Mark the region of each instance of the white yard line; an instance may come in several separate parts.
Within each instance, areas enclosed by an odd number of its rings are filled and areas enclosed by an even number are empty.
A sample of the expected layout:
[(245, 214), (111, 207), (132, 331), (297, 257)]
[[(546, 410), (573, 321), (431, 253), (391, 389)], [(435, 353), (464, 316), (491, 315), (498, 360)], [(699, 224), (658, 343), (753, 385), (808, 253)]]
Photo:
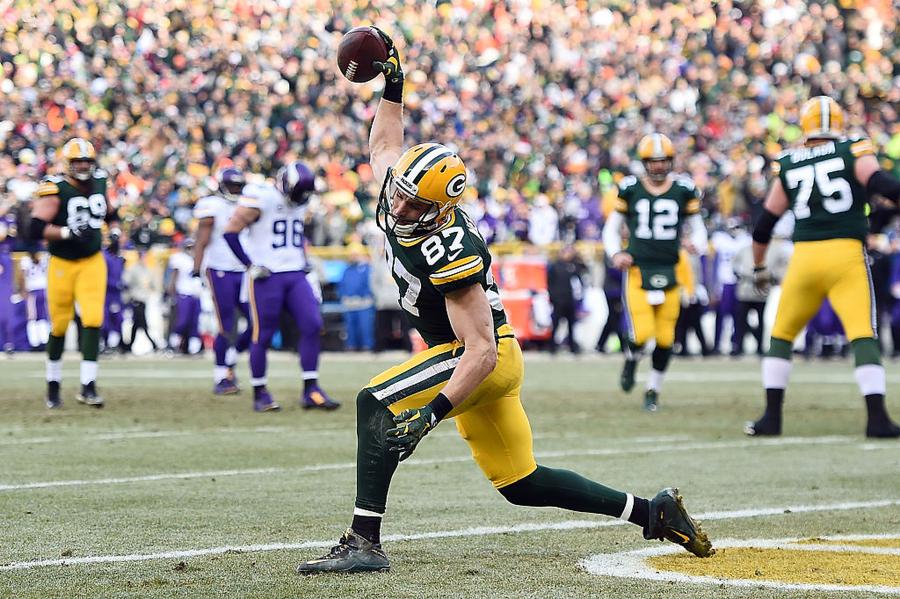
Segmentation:
[[(0, 565), (0, 571), (19, 570), (51, 566), (135, 562), (165, 559), (178, 559), (230, 553), (250, 553), (271, 551), (328, 548), (334, 544), (334, 540), (291, 543), (282, 543), (243, 545), (234, 545), (139, 554), (86, 556), (55, 559), (41, 559)], [(461, 538), (533, 532), (560, 531), (601, 528), (624, 525), (620, 520), (608, 519), (595, 521), (585, 520), (571, 520), (552, 523), (524, 523), (510, 526), (478, 527), (404, 535), (399, 534), (382, 537), (384, 542), (398, 542), (445, 538)], [(864, 502), (850, 502), (830, 504), (787, 506), (741, 510), (730, 512), (711, 512), (698, 514), (697, 518), (705, 521), (750, 518), (777, 514), (840, 511), (900, 505), (900, 499)], [(642, 550), (645, 554), (655, 555), (682, 550), (674, 545)], [(614, 554), (618, 556), (631, 554)]]
[[(595, 575), (619, 578), (708, 585), (761, 588), (769, 588), (785, 591), (789, 590), (839, 592), (847, 591), (896, 595), (900, 595), (900, 587), (877, 585), (852, 585), (813, 583), (791, 583), (774, 580), (754, 579), (736, 579), (684, 574), (680, 572), (661, 570), (648, 564), (645, 558), (678, 553), (682, 550), (675, 545), (664, 545), (639, 550), (595, 555), (581, 561), (580, 565), (588, 572)], [(847, 552), (866, 554), (900, 555), (900, 550), (895, 548), (873, 547), (864, 547), (852, 545), (802, 544), (800, 539), (730, 539), (716, 540), (716, 548), (773, 548), (785, 550)], [(823, 540), (862, 540), (900, 537), (898, 534), (827, 536)], [(816, 506), (796, 506), (789, 509), (793, 512), (825, 511), (811, 509)], [(870, 502), (864, 506), (869, 508), (884, 507), (875, 502)], [(859, 509), (864, 502), (856, 502), (850, 509)], [(763, 516), (773, 512), (770, 508), (763, 513), (754, 515)], [(706, 519), (714, 519), (708, 514), (697, 517)], [(734, 513), (748, 513), (753, 510), (742, 510)], [(892, 505), (900, 504), (900, 500), (892, 500)]]
[[(845, 443), (854, 437), (835, 436), (831, 437), (788, 437), (768, 439), (733, 441), (688, 443), (660, 446), (618, 447), (577, 450), (535, 452), (535, 458), (542, 458), (646, 454), (733, 448), (775, 447), (782, 446), (836, 444)], [(250, 469), (234, 469), (198, 472), (163, 473), (141, 476), (94, 479), (61, 480), (11, 484), (0, 484), (0, 492), (44, 488), (107, 485), (153, 481), (194, 479), (201, 478), (267, 474), (299, 473), (356, 468), (354, 462), (296, 467), (277, 467)], [(470, 455), (430, 459), (417, 459), (407, 463), (411, 466), (445, 464), (471, 461)]]

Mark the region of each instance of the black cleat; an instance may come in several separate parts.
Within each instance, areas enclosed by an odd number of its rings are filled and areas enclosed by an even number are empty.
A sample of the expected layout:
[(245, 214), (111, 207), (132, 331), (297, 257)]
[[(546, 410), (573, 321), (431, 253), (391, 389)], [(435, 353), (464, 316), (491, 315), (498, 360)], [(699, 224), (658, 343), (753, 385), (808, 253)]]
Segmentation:
[(626, 359), (620, 378), (620, 385), (623, 391), (627, 393), (631, 391), (635, 384), (635, 373), (637, 365), (637, 361), (635, 360)]
[(900, 438), (900, 426), (893, 422), (889, 418), (882, 421), (876, 422), (869, 421), (866, 428), (866, 437), (871, 438), (878, 438), (889, 439)]
[(62, 402), (60, 394), (60, 383), (56, 381), (50, 381), (48, 384), (47, 394), (45, 400), (45, 404), (48, 409), (58, 409), (62, 407)]
[(645, 394), (644, 401), (644, 409), (649, 412), (656, 412), (658, 409), (658, 395), (657, 391), (651, 389), (647, 389)]
[(764, 416), (756, 421), (749, 421), (745, 423), (743, 430), (746, 436), (781, 436), (781, 421), (777, 422)]
[(681, 546), (689, 552), (699, 557), (709, 557), (715, 553), (706, 533), (702, 531), (700, 524), (693, 521), (684, 508), (682, 498), (678, 493), (678, 488), (667, 488), (660, 491), (650, 502), (650, 520), (648, 525), (644, 530), (644, 539), (652, 539), (667, 540)]
[(104, 406), (104, 402), (102, 398), (96, 391), (95, 382), (92, 381), (86, 385), (82, 385), (81, 392), (76, 397), (77, 401), (81, 403), (92, 407), (101, 408)]
[(390, 563), (380, 544), (374, 544), (356, 533), (351, 529), (347, 529), (337, 545), (332, 548), (329, 553), (320, 558), (301, 563), (297, 568), (297, 574), (308, 575), (323, 573), (348, 573), (385, 572), (390, 570)]

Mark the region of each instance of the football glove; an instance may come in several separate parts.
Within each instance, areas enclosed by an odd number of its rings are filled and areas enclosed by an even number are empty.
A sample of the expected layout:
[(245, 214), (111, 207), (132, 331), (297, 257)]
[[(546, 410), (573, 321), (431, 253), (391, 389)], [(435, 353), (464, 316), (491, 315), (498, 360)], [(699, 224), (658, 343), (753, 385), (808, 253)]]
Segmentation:
[(390, 452), (400, 453), (399, 461), (403, 461), (411, 456), (418, 444), (427, 433), (434, 428), (439, 421), (430, 406), (427, 405), (421, 408), (405, 410), (393, 418), (397, 426), (386, 431)]
[(82, 242), (87, 240), (88, 233), (93, 229), (87, 220), (83, 220), (78, 222), (73, 226), (64, 226), (61, 230), (61, 235), (62, 239), (67, 240), (71, 239), (72, 240)]
[(753, 284), (756, 291), (762, 294), (768, 294), (772, 282), (772, 278), (771, 274), (765, 265), (754, 266), (753, 275)]
[(264, 266), (256, 265), (251, 265), (248, 269), (248, 275), (251, 280), (258, 280), (268, 278), (272, 274), (270, 270)]
[(383, 73), (386, 81), (390, 83), (398, 83), (402, 81), (404, 76), (400, 62), (400, 56), (391, 38), (383, 31), (377, 27), (373, 27), (381, 37), (388, 49), (388, 56), (385, 62), (377, 61), (373, 61), (372, 66), (377, 70)]

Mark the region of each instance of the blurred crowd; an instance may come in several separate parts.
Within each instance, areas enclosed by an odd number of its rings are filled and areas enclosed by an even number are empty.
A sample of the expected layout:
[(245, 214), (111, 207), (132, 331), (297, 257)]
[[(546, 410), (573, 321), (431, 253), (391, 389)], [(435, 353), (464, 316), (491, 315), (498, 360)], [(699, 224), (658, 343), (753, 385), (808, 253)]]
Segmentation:
[(317, 170), (321, 192), (309, 217), (308, 237), (316, 245), (341, 245), (358, 236), (380, 188), (367, 165), (367, 135), (381, 81), (352, 85), (337, 73), (335, 55), (342, 33), (354, 25), (374, 23), (393, 34), (406, 68), (407, 142), (435, 140), (457, 147), (472, 175), (466, 203), (490, 241), (526, 240), (537, 244), (598, 238), (604, 209), (620, 175), (641, 170), (633, 155), (638, 138), (654, 129), (669, 135), (677, 145), (678, 169), (691, 175), (703, 191), (710, 220), (734, 214), (751, 221), (764, 194), (767, 162), (779, 149), (798, 140), (797, 109), (808, 96), (828, 93), (846, 106), (850, 131), (872, 137), (889, 169), (900, 163), (900, 44), (894, 34), (897, 17), (890, 0), (847, 0), (813, 3), (797, 0), (663, 2), (659, 1), (443, 0), (218, 0), (18, 1), (0, 6), (4, 34), (0, 44), (0, 184), (5, 211), (29, 199), (36, 178), (59, 167), (56, 150), (73, 134), (90, 138), (98, 149), (135, 245), (166, 243), (190, 232), (192, 204), (212, 186), (210, 175), (227, 163), (268, 176), (286, 160), (305, 159)]

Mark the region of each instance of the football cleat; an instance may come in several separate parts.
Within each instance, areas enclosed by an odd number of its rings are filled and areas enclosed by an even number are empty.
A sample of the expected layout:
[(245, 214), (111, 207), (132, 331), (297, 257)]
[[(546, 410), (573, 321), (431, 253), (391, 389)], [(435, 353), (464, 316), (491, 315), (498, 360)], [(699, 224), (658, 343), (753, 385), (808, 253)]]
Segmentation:
[(333, 410), (341, 406), (339, 402), (334, 401), (317, 386), (313, 386), (310, 390), (304, 392), (301, 400), (301, 404), (304, 409), (314, 409)]
[(702, 531), (700, 524), (694, 522), (685, 509), (677, 488), (664, 488), (650, 502), (650, 513), (649, 524), (644, 530), (644, 538), (648, 540), (654, 539), (667, 540), (681, 546), (689, 552), (699, 557), (709, 557), (715, 553), (706, 533)]
[(781, 436), (781, 423), (772, 421), (764, 416), (756, 421), (749, 421), (745, 423), (743, 430), (746, 436)]
[(62, 407), (62, 402), (60, 394), (60, 384), (57, 382), (48, 382), (47, 394), (45, 400), (45, 404), (48, 409), (57, 409)]
[(337, 545), (331, 548), (330, 552), (320, 558), (301, 563), (297, 568), (297, 574), (307, 575), (323, 573), (346, 573), (387, 572), (390, 568), (390, 563), (380, 544), (374, 544), (356, 533), (351, 529), (347, 529)]
[(104, 400), (96, 391), (95, 381), (94, 383), (93, 381), (85, 385), (82, 385), (81, 392), (76, 396), (76, 400), (81, 403), (92, 407), (101, 408), (104, 406)]
[(866, 437), (871, 438), (900, 438), (900, 426), (888, 419), (882, 422), (867, 422)]
[(226, 378), (215, 384), (213, 391), (214, 395), (231, 395), (239, 393), (240, 390), (233, 380)]
[(658, 409), (658, 392), (651, 389), (647, 389), (645, 394), (644, 401), (644, 409), (649, 412), (656, 412)]
[(637, 365), (637, 361), (628, 359), (626, 359), (620, 378), (620, 384), (623, 391), (627, 393), (631, 391), (635, 384), (635, 373)]
[(281, 409), (280, 405), (276, 403), (271, 395), (267, 390), (264, 389), (256, 393), (253, 406), (255, 411), (258, 412), (278, 411)]
[(227, 375), (226, 378), (229, 379), (236, 387), (238, 384), (238, 378), (233, 367), (228, 367)]

